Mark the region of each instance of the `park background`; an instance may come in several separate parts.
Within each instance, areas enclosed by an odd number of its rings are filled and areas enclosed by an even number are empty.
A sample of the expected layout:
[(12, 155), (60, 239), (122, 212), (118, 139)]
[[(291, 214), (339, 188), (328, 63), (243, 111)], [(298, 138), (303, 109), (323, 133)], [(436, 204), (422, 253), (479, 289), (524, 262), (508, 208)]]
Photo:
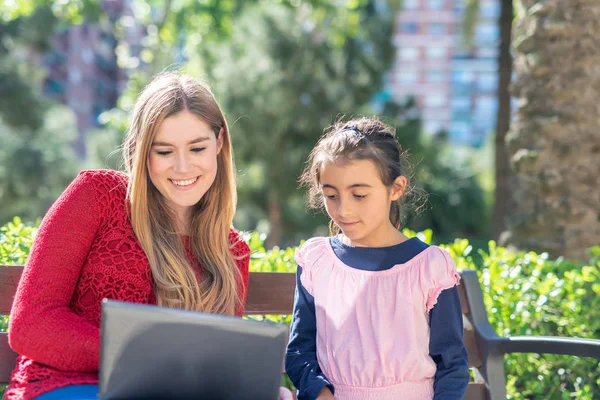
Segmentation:
[[(252, 239), (252, 270), (294, 271), (293, 250), (304, 238), (327, 233), (325, 215), (307, 210), (304, 191), (298, 188), (297, 179), (308, 153), (323, 130), (341, 116), (376, 115), (396, 128), (399, 141), (409, 153), (414, 183), (428, 194), (427, 199), (409, 199), (402, 225), (432, 243), (447, 245), (461, 267), (479, 271), (492, 324), (501, 335), (552, 335), (600, 338), (600, 108), (600, 4), (593, 0), (114, 0), (0, 0), (0, 264), (24, 264), (39, 220), (81, 168), (120, 168), (119, 147), (135, 97), (152, 76), (166, 69), (185, 72), (210, 82), (230, 125), (237, 170), (239, 199), (235, 225)], [(600, 364), (595, 360), (527, 354), (506, 357), (508, 392), (513, 399), (600, 399)]]

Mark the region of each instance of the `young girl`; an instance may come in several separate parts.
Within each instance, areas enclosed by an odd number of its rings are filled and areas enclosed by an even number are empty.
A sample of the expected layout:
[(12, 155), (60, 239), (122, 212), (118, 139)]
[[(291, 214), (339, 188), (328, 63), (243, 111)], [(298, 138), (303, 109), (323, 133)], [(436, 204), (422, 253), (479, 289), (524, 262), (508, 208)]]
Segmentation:
[(313, 208), (323, 205), (331, 219), (330, 228), (332, 237), (314, 237), (302, 245), (296, 256), (298, 264), (295, 304), (285, 369), (298, 391), (298, 399), (386, 400), (463, 399), (469, 380), (467, 355), (463, 343), (462, 315), (457, 288), (459, 278), (452, 257), (439, 247), (427, 245), (416, 238), (409, 239), (400, 232), (400, 203), (409, 186), (401, 167), (401, 154), (394, 130), (376, 119), (364, 118), (337, 124), (321, 138), (311, 153), (301, 180), (309, 189), (310, 204)]
[(11, 314), (9, 333), (9, 344), (19, 356), (5, 399), (97, 399), (99, 362), (101, 301), (105, 298), (239, 316), (243, 314), (248, 282), (249, 247), (231, 226), (235, 208), (236, 189), (228, 127), (218, 104), (207, 86), (187, 76), (167, 72), (149, 84), (137, 100), (123, 148), (126, 173), (109, 170), (84, 171), (79, 174), (44, 217), (18, 288)]

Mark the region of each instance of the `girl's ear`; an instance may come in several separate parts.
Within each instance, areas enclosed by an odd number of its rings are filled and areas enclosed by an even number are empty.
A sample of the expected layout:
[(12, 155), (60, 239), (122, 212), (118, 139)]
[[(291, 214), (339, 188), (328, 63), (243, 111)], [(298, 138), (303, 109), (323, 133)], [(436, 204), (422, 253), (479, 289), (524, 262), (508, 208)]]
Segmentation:
[(396, 178), (392, 185), (390, 193), (390, 198), (392, 201), (396, 201), (404, 195), (407, 185), (407, 179), (406, 177), (401, 175)]

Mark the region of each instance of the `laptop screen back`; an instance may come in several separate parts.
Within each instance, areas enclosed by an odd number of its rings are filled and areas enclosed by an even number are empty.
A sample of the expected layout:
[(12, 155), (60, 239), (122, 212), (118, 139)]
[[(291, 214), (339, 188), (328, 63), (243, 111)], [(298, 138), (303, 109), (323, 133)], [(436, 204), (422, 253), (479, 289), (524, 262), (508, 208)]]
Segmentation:
[(193, 398), (233, 400), (246, 399), (277, 400), (280, 383), (288, 328), (283, 325), (243, 320), (239, 318), (105, 300), (102, 306), (100, 393), (101, 399), (182, 399)]

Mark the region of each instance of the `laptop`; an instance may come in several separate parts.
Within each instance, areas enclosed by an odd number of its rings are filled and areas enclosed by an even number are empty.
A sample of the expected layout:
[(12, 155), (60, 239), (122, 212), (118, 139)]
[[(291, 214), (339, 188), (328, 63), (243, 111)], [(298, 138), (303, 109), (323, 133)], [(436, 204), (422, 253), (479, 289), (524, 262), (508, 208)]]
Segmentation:
[(99, 372), (99, 395), (101, 399), (142, 399), (277, 400), (281, 381), (284, 356), (288, 333), (288, 327), (282, 324), (244, 320), (240, 318), (108, 300), (102, 302), (100, 374)]

